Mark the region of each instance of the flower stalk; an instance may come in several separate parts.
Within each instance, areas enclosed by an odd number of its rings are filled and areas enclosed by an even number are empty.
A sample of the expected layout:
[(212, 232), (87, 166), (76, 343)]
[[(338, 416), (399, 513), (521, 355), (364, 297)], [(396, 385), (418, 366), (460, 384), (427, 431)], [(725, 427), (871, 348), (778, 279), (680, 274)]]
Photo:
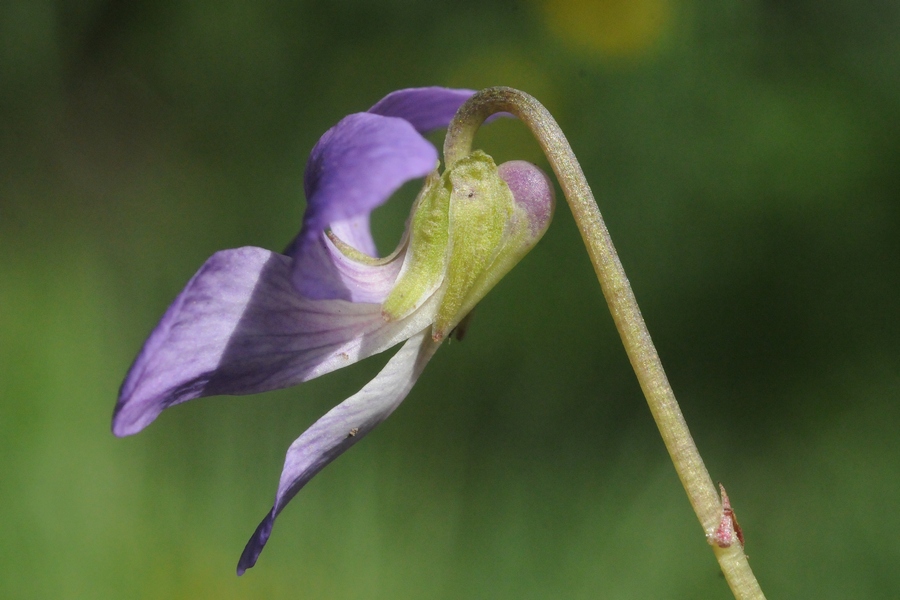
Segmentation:
[[(479, 92), (462, 105), (450, 124), (444, 144), (444, 158), (448, 169), (471, 153), (474, 136), (480, 125), (491, 115), (500, 112), (512, 113), (528, 126), (543, 150), (559, 182), (581, 234), (619, 334), (675, 468), (701, 525), (710, 540), (725, 516), (722, 503), (690, 433), (651, 338), (626, 275), (587, 181), (573, 151), (555, 120), (538, 101), (526, 93), (508, 87), (492, 87)], [(739, 600), (763, 599), (764, 595), (752, 572), (741, 543), (724, 545), (715, 542), (713, 550), (735, 598)]]

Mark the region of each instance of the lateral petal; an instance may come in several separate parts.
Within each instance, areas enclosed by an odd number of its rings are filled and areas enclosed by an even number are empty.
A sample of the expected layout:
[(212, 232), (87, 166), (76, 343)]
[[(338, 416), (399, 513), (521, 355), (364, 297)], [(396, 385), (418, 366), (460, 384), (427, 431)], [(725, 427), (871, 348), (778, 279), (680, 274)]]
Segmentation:
[(247, 247), (215, 253), (198, 271), (163, 316), (135, 360), (121, 388), (112, 423), (113, 433), (119, 436), (135, 434), (151, 423), (165, 408), (195, 398), (220, 394), (249, 394), (291, 386), (348, 365), (399, 343), (426, 326), (434, 315), (422, 310), (400, 323), (384, 323), (379, 304), (355, 303), (340, 300), (314, 301), (298, 296), (291, 283), (292, 259), (260, 248)]
[(430, 328), (425, 328), (407, 341), (376, 377), (359, 391), (320, 418), (291, 445), (287, 453), (273, 508), (259, 525), (247, 544), (238, 563), (237, 574), (241, 575), (255, 564), (270, 535), (275, 518), (285, 506), (314, 475), (356, 443), (391, 414), (406, 397), (441, 342), (432, 342)]

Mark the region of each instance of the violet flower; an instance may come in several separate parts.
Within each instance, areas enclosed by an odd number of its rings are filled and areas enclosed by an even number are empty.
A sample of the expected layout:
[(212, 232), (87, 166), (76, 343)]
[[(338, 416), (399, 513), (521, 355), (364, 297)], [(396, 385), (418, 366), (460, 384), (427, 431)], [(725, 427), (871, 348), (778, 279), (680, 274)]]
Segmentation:
[[(356, 362), (406, 341), (373, 381), (319, 419), (289, 447), (272, 509), (254, 532), (238, 563), (238, 575), (254, 565), (270, 534), (274, 520), (292, 497), (319, 471), (369, 432), (399, 406), (441, 343), (497, 281), (532, 248), (548, 227), (554, 207), (553, 189), (547, 177), (532, 164), (516, 161), (496, 167), (488, 156), (477, 151), (457, 162), (451, 170), (438, 174), (438, 151), (421, 134), (445, 126), (473, 92), (432, 87), (402, 90), (390, 94), (366, 112), (349, 115), (325, 133), (313, 149), (305, 171), (306, 210), (300, 232), (283, 254), (253, 247), (219, 251), (206, 261), (171, 305), (142, 348), (121, 387), (112, 422), (113, 433), (120, 437), (140, 432), (166, 408), (199, 397), (223, 394), (249, 394), (292, 386)], [(398, 248), (386, 258), (378, 258), (369, 227), (369, 214), (408, 180), (426, 177)]]

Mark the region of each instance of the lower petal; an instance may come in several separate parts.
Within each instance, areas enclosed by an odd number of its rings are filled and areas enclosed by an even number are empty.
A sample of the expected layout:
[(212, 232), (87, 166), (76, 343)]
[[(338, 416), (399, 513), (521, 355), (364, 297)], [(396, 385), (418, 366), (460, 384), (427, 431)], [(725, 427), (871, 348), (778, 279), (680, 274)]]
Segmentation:
[(238, 576), (255, 564), (269, 537), (274, 520), (284, 507), (314, 475), (357, 442), (392, 413), (406, 397), (441, 342), (432, 342), (430, 328), (425, 328), (407, 341), (376, 377), (358, 392), (324, 415), (295, 441), (288, 450), (273, 508), (260, 524), (244, 549), (237, 568)]

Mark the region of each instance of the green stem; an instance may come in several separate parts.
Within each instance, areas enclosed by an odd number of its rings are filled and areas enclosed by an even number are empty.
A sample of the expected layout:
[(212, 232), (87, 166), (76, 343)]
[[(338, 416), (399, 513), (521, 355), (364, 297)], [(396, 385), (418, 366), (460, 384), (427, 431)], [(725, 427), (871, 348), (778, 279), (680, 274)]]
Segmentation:
[[(444, 146), (445, 163), (448, 169), (470, 153), (475, 132), (488, 116), (498, 112), (511, 112), (527, 125), (538, 140), (555, 173), (581, 233), (616, 326), (668, 451), (693, 508), (708, 538), (721, 523), (723, 507), (712, 481), (693, 440), (660, 361), (625, 273), (586, 179), (577, 160), (560, 128), (548, 111), (530, 95), (512, 88), (494, 87), (480, 91), (461, 107), (449, 127)], [(765, 599), (739, 542), (726, 547), (713, 546), (718, 561), (736, 600)]]

